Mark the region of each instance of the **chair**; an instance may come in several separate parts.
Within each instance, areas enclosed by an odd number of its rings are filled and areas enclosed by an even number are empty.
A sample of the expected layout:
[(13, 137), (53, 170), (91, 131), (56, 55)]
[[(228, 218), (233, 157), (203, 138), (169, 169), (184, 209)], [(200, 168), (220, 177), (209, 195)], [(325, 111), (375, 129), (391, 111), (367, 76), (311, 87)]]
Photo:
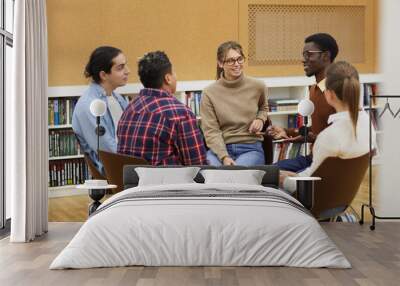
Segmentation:
[(97, 169), (87, 153), (84, 154), (84, 159), (87, 165), (88, 165), (89, 171), (93, 179), (106, 180), (106, 179)]
[(123, 190), (123, 169), (124, 165), (148, 165), (148, 162), (144, 159), (110, 152), (99, 150), (99, 156), (100, 160), (103, 164), (107, 179), (109, 184), (113, 184), (117, 185), (117, 188), (112, 190), (113, 194), (119, 192)]
[(271, 120), (268, 118), (263, 127), (262, 132), (265, 132), (264, 137), (262, 144), (264, 152), (265, 160), (265, 164), (268, 165), (272, 164), (273, 158), (273, 137), (267, 134), (267, 131), (266, 131), (269, 126), (272, 125)]
[(271, 165), (273, 160), (273, 137), (267, 134), (265, 134), (264, 137), (264, 139), (262, 143), (263, 149), (264, 150), (265, 162), (266, 165)]
[(311, 211), (314, 216), (318, 218), (325, 218), (320, 216), (324, 211), (339, 208), (343, 209), (337, 213), (330, 216), (338, 215), (350, 206), (350, 205), (358, 191), (369, 165), (369, 153), (366, 154), (359, 157), (348, 159), (343, 159), (335, 157), (331, 157), (326, 159), (312, 175), (315, 177), (321, 177), (322, 181), (315, 181), (314, 204)]

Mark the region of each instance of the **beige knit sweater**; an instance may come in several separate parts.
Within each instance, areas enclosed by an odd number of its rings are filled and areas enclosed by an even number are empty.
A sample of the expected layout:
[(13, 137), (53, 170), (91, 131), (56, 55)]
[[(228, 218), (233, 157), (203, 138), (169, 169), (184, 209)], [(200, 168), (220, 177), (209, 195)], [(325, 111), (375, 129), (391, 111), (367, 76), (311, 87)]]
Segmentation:
[(253, 143), (263, 140), (263, 136), (250, 133), (248, 130), (253, 120), (257, 118), (261, 119), (265, 122), (267, 118), (268, 105), (267, 104), (267, 88), (263, 82), (254, 78), (248, 77), (243, 75), (235, 81), (228, 81), (222, 77), (214, 83), (205, 88), (202, 95), (200, 111), (201, 119), (201, 125), (206, 141), (208, 147), (221, 159), (228, 155), (226, 147), (226, 144), (239, 143)]

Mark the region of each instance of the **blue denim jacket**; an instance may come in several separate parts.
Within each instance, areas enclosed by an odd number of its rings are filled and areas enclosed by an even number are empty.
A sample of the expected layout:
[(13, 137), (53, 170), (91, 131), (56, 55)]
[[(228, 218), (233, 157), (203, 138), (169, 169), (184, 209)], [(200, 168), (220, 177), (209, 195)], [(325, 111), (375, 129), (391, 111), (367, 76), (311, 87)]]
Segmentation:
[[(105, 134), (100, 137), (100, 150), (110, 151), (115, 153), (117, 150), (117, 143), (115, 137), (117, 126), (115, 126), (109, 108), (105, 90), (99, 84), (91, 83), (89, 87), (79, 99), (75, 107), (72, 118), (72, 127), (80, 143), (82, 153), (87, 153), (99, 171), (104, 174), (103, 167), (97, 156), (97, 136), (95, 132), (96, 126), (96, 118), (90, 113), (90, 104), (95, 99), (101, 99), (106, 103), (107, 111), (104, 116), (101, 116), (100, 123), (105, 129)], [(123, 97), (113, 91), (112, 95), (117, 99), (123, 110), (125, 110), (129, 102)]]

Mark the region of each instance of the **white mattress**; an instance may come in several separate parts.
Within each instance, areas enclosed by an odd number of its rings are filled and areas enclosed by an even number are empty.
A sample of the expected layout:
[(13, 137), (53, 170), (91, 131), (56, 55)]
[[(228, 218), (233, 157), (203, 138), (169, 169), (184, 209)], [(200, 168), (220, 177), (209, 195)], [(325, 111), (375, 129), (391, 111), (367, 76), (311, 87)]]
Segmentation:
[[(87, 220), (72, 240), (51, 264), (50, 269), (104, 267), (136, 265), (157, 266), (278, 266), (349, 268), (350, 264), (313, 217), (294, 204), (299, 204), (296, 200), (279, 190), (260, 186), (221, 184), (182, 184), (161, 186), (137, 187), (126, 190), (113, 196), (101, 205), (98, 212)], [(146, 194), (137, 192), (162, 191), (177, 190), (196, 192), (219, 191), (265, 191), (272, 199), (248, 197), (202, 197), (180, 196), (161, 198), (139, 198), (118, 200), (129, 195)]]

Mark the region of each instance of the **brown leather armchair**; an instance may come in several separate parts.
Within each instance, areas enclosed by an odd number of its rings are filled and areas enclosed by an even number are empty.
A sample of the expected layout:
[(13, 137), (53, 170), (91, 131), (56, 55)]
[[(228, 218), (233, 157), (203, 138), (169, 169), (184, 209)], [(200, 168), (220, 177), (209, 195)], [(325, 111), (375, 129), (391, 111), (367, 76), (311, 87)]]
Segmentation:
[[(313, 207), (311, 209), (312, 214), (317, 218), (321, 218), (321, 216), (325, 211), (335, 209), (342, 209), (343, 211), (349, 207), (357, 193), (362, 182), (369, 165), (369, 153), (359, 157), (348, 159), (342, 159), (335, 157), (331, 157), (326, 159), (312, 175), (314, 177), (321, 177), (323, 180), (315, 182), (314, 201)], [(339, 212), (334, 215), (339, 215), (340, 211)]]
[(123, 169), (124, 165), (148, 165), (147, 161), (141, 158), (134, 157), (126, 155), (115, 153), (99, 150), (99, 158), (103, 165), (106, 174), (106, 178), (109, 184), (113, 184), (117, 185), (117, 189), (112, 189), (112, 193), (116, 193), (123, 190)]

